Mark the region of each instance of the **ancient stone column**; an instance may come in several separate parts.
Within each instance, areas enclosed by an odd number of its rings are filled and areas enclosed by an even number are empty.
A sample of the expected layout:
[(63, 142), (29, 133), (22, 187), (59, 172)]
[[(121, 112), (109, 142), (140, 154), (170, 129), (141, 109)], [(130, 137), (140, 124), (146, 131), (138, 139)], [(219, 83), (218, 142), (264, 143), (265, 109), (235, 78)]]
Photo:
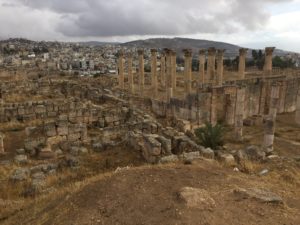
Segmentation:
[(264, 139), (263, 146), (265, 151), (268, 152), (268, 153), (273, 151), (273, 147), (275, 128), (275, 124), (277, 111), (278, 107), (279, 99), (280, 86), (278, 85), (272, 85), (271, 90), (271, 98), (270, 102), (269, 113), (266, 119), (265, 118), (264, 131)]
[(166, 85), (166, 56), (163, 52), (161, 55), (160, 64), (161, 64), (160, 73), (161, 85), (164, 86)]
[(118, 56), (119, 54), (118, 65), (118, 76), (119, 84), (119, 88), (124, 89), (124, 57), (123, 59), (124, 54), (123, 50), (120, 50)]
[(238, 78), (241, 79), (245, 79), (245, 75), (246, 63), (246, 57), (248, 49), (246, 48), (242, 48), (240, 49), (239, 50), (239, 65)]
[(144, 96), (144, 51), (143, 49), (139, 49), (138, 51), (139, 65), (139, 79), (138, 77), (139, 85), (139, 91), (141, 96)]
[(215, 88), (213, 88), (211, 94), (211, 99), (210, 116), (210, 122), (213, 126), (217, 124), (217, 89)]
[(199, 76), (198, 85), (206, 83), (205, 82), (205, 56), (206, 50), (203, 49), (199, 51)]
[(276, 47), (266, 47), (265, 50), (265, 58), (264, 71), (264, 75), (271, 75), (272, 73), (272, 60), (273, 52), (275, 48)]
[(234, 125), (235, 121), (235, 115), (236, 97), (236, 88), (230, 88), (225, 89), (225, 109), (225, 120), (227, 125)]
[(187, 95), (191, 94), (192, 88), (192, 50), (190, 49), (186, 49), (184, 50), (183, 50), (185, 58), (184, 74), (185, 82), (185, 92)]
[(209, 81), (214, 81), (215, 79), (215, 65), (216, 53), (216, 49), (214, 48), (209, 48), (208, 51), (208, 58), (207, 73), (208, 73), (207, 76)]
[(176, 89), (176, 81), (177, 83), (176, 74), (176, 53), (175, 51), (171, 51), (171, 80), (173, 93)]
[(3, 154), (5, 152), (4, 147), (4, 134), (0, 133), (0, 154)]
[(170, 100), (173, 96), (172, 81), (172, 63), (171, 50), (169, 49), (165, 49), (166, 59), (166, 98), (167, 102), (170, 102)]
[(245, 93), (246, 95), (245, 88), (243, 87), (238, 87), (237, 90), (236, 94), (236, 98), (235, 117), (235, 136), (238, 141), (242, 141), (243, 139), (243, 124), (245, 105)]
[(153, 92), (154, 97), (158, 96), (157, 95), (158, 90), (157, 81), (157, 50), (155, 49), (151, 49), (151, 80)]
[(128, 89), (130, 94), (133, 94), (134, 92), (134, 80), (132, 70), (132, 65), (133, 61), (132, 57), (132, 53), (128, 53), (127, 55), (128, 59)]
[(300, 125), (300, 88), (298, 91), (297, 98), (296, 107), (295, 120), (298, 125)]
[(223, 64), (224, 58), (224, 54), (225, 50), (223, 49), (219, 49), (217, 52), (217, 74), (216, 78), (217, 84), (218, 86), (222, 86), (223, 82), (223, 73), (224, 69), (222, 68), (224, 68)]

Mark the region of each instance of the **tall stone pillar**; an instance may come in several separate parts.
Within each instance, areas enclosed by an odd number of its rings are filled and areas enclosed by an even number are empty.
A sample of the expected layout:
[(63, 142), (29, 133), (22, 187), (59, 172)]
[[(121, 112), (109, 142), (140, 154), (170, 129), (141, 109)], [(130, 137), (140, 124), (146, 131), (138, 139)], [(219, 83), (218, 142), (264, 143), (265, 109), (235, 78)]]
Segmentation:
[(166, 57), (165, 53), (163, 53), (161, 54), (160, 65), (161, 63), (160, 73), (161, 85), (164, 86), (166, 85)]
[(155, 49), (151, 49), (151, 80), (152, 86), (154, 97), (158, 96), (157, 95), (158, 90), (157, 79), (157, 50)]
[(213, 88), (211, 94), (211, 99), (210, 116), (210, 122), (214, 127), (217, 123), (217, 89), (215, 88)]
[(4, 134), (0, 133), (0, 154), (3, 154), (5, 152), (4, 145)]
[(119, 52), (118, 67), (118, 76), (119, 84), (119, 88), (124, 89), (124, 54), (123, 50), (120, 50)]
[(134, 92), (134, 81), (132, 69), (132, 65), (133, 61), (132, 57), (132, 53), (128, 53), (127, 57), (128, 59), (128, 89), (130, 94), (133, 94)]
[(192, 50), (190, 49), (186, 49), (184, 50), (183, 50), (185, 58), (184, 74), (185, 80), (185, 92), (187, 95), (191, 94), (192, 88)]
[(172, 81), (172, 63), (171, 50), (169, 49), (165, 49), (166, 57), (166, 96), (167, 102), (170, 102), (170, 100), (173, 96)]
[(224, 68), (223, 64), (224, 58), (224, 54), (225, 50), (223, 49), (219, 49), (217, 53), (217, 72), (216, 81), (218, 82), (216, 82), (218, 86), (222, 86), (223, 82), (223, 74)]
[(209, 81), (214, 81), (215, 79), (215, 69), (216, 49), (214, 48), (209, 48), (208, 51), (208, 60), (207, 71), (208, 75), (207, 76)]
[(202, 49), (199, 52), (199, 76), (198, 85), (206, 83), (205, 82), (205, 56), (206, 50)]
[(143, 49), (139, 49), (138, 51), (139, 65), (139, 79), (138, 77), (139, 85), (139, 91), (141, 96), (144, 96), (144, 51)]
[(241, 79), (245, 79), (245, 75), (246, 63), (246, 57), (248, 49), (246, 48), (242, 48), (240, 49), (239, 50), (239, 65), (238, 78)]
[(266, 47), (265, 50), (265, 58), (264, 71), (264, 75), (271, 75), (272, 73), (272, 58), (275, 47)]
[(278, 106), (279, 100), (280, 85), (272, 85), (271, 90), (271, 99), (270, 104), (269, 113), (266, 119), (265, 118), (264, 131), (264, 140), (263, 144), (264, 150), (268, 153), (273, 151), (273, 147), (275, 128), (275, 124)]
[(171, 51), (171, 80), (173, 93), (176, 89), (176, 84), (177, 82), (176, 71), (177, 73), (176, 69), (177, 65), (176, 67), (176, 53), (175, 51)]
[(295, 118), (295, 122), (298, 124), (296, 125), (300, 125), (300, 90), (299, 88), (297, 96), (296, 109)]
[(236, 88), (230, 88), (232, 89), (225, 90), (225, 99), (226, 103), (225, 112), (225, 120), (227, 125), (234, 125), (235, 121), (235, 115), (236, 97)]
[(237, 90), (236, 94), (236, 98), (235, 117), (235, 136), (238, 141), (242, 141), (243, 139), (243, 124), (245, 105), (245, 94), (246, 96), (245, 88), (243, 87), (238, 87)]

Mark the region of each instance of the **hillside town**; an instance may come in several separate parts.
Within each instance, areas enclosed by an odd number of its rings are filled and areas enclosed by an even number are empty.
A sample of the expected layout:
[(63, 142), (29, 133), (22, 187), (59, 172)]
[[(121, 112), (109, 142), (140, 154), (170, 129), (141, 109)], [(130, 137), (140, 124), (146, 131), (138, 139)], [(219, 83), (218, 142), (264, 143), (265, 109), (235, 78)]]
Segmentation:
[[(136, 52), (141, 46), (114, 44), (88, 45), (84, 43), (49, 42), (37, 42), (24, 39), (10, 39), (8, 40), (0, 41), (0, 67), (13, 69), (14, 68), (35, 68), (47, 71), (60, 71), (63, 75), (64, 73), (85, 76), (95, 76), (103, 74), (117, 74), (117, 58), (118, 52), (121, 48), (125, 51)], [(294, 64), (296, 68), (300, 66), (300, 54), (281, 51), (280, 54), (280, 58), (284, 60), (291, 60)], [(151, 48), (145, 48), (145, 66), (146, 70), (150, 71)], [(133, 69), (137, 71), (138, 65), (138, 58), (136, 57), (133, 61)], [(178, 71), (183, 70), (183, 64), (179, 64), (177, 68)], [(234, 59), (234, 57), (226, 57), (229, 59)], [(183, 58), (183, 55), (177, 56)], [(160, 48), (160, 52), (164, 51)]]

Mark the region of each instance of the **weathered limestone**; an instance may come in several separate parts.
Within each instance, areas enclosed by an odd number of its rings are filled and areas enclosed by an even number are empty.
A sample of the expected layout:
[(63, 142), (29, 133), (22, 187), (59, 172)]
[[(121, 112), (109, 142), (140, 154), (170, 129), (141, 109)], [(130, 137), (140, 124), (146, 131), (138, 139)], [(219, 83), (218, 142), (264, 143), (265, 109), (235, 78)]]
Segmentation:
[(199, 51), (199, 76), (198, 85), (206, 83), (205, 82), (205, 56), (206, 50), (203, 49)]
[(3, 154), (5, 152), (4, 145), (4, 134), (0, 133), (0, 154)]
[(265, 106), (266, 102), (267, 90), (267, 83), (263, 80), (262, 84), (261, 85), (260, 95), (259, 104), (259, 115), (265, 115)]
[(213, 88), (211, 92), (211, 98), (210, 115), (210, 122), (213, 126), (217, 124), (217, 89), (215, 88)]
[(166, 55), (166, 101), (169, 102), (170, 102), (170, 100), (173, 96), (172, 79), (172, 63), (171, 50), (169, 49), (165, 49)]
[(185, 58), (184, 74), (185, 80), (185, 92), (187, 95), (191, 94), (192, 88), (192, 50), (190, 49), (186, 49), (184, 50), (183, 50)]
[(119, 83), (119, 88), (124, 89), (124, 54), (123, 50), (120, 50), (119, 53), (118, 70), (118, 74), (119, 76), (118, 75)]
[(245, 89), (244, 87), (239, 87), (237, 90), (236, 95), (236, 99), (235, 118), (235, 136), (238, 141), (242, 141), (243, 139), (243, 121), (245, 105)]
[(160, 77), (161, 85), (164, 86), (166, 85), (166, 56), (163, 52), (161, 55), (160, 64), (161, 65), (160, 70)]
[(225, 120), (227, 125), (234, 125), (235, 123), (235, 116), (236, 98), (236, 88), (229, 87), (225, 89), (225, 114)]
[(246, 48), (242, 48), (240, 49), (239, 50), (239, 63), (238, 78), (241, 79), (245, 79), (245, 75), (246, 63), (246, 57), (248, 49)]
[(139, 63), (139, 91), (141, 96), (145, 95), (144, 94), (144, 78), (145, 80), (144, 75), (144, 51), (143, 49), (139, 49), (138, 51)]
[(154, 97), (156, 97), (158, 92), (157, 77), (157, 50), (155, 49), (151, 49), (151, 80), (152, 86)]
[(295, 121), (299, 126), (300, 124), (300, 89), (298, 89), (297, 100), (296, 106)]
[(128, 53), (127, 55), (128, 63), (128, 89), (130, 94), (133, 94), (134, 92), (134, 82), (132, 68), (133, 59), (132, 57), (132, 53)]
[(224, 54), (225, 50), (223, 49), (219, 49), (217, 52), (217, 70), (216, 83), (218, 86), (222, 86), (223, 82), (223, 74), (224, 68), (223, 64), (224, 58)]
[(207, 76), (209, 81), (214, 81), (215, 79), (215, 72), (216, 50), (215, 48), (209, 48), (208, 50), (208, 54), (207, 71)]
[(280, 86), (276, 84), (277, 85), (272, 85), (271, 90), (271, 99), (270, 103), (269, 112), (268, 116), (265, 121), (264, 138), (263, 146), (265, 151), (267, 152), (271, 152), (273, 151), (273, 147), (275, 128), (275, 124), (277, 111), (278, 107), (279, 99)]
[(275, 48), (276, 47), (266, 47), (265, 50), (265, 58), (264, 71), (264, 75), (271, 75), (272, 73), (272, 60), (273, 52)]
[(176, 89), (176, 81), (177, 83), (176, 74), (176, 53), (175, 51), (171, 51), (171, 77), (172, 87), (173, 93)]

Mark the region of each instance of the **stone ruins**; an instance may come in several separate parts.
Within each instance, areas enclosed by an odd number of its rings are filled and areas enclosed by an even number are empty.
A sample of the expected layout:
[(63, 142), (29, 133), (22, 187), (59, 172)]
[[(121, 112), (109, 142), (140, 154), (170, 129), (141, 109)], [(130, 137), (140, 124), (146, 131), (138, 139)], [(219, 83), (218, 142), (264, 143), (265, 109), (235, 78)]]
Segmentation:
[[(187, 134), (197, 128), (202, 126), (207, 122), (214, 124), (221, 121), (234, 128), (235, 136), (238, 141), (243, 141), (243, 128), (245, 121), (252, 123), (261, 123), (264, 127), (264, 137), (261, 143), (266, 152), (272, 152), (274, 139), (276, 115), (281, 113), (296, 112), (295, 122), (300, 125), (300, 96), (299, 85), (300, 77), (296, 74), (275, 74), (272, 70), (272, 54), (275, 48), (266, 48), (265, 66), (262, 72), (257, 74), (249, 74), (246, 70), (246, 61), (247, 49), (240, 49), (238, 70), (235, 77), (229, 79), (224, 72), (224, 49), (209, 48), (200, 50), (197, 55), (199, 69), (196, 75), (192, 71), (193, 51), (185, 48), (182, 53), (184, 57), (184, 73), (178, 73), (176, 62), (177, 53), (170, 49), (159, 50), (151, 49), (151, 73), (146, 73), (144, 69), (144, 49), (139, 49), (137, 53), (120, 51), (118, 55), (118, 76), (117, 80), (105, 78), (99, 82), (89, 78), (71, 79), (63, 78), (59, 79), (47, 77), (2, 82), (0, 88), (0, 124), (13, 123), (30, 124), (34, 121), (38, 123), (26, 127), (26, 137), (24, 141), (24, 149), (30, 156), (45, 159), (54, 158), (67, 152), (76, 154), (81, 151), (83, 146), (91, 146), (97, 152), (106, 147), (125, 143), (132, 148), (140, 151), (146, 161), (150, 163), (156, 163), (162, 160), (173, 160), (178, 156), (190, 157), (186, 154), (197, 152), (202, 157), (214, 158), (214, 151), (200, 146), (191, 138)], [(5, 135), (0, 133), (0, 154), (5, 153)], [(24, 96), (25, 100), (12, 102), (9, 97), (13, 94)], [(133, 64), (134, 59), (138, 59), (137, 72), (135, 72)], [(93, 135), (90, 131), (97, 128), (97, 135)]]

